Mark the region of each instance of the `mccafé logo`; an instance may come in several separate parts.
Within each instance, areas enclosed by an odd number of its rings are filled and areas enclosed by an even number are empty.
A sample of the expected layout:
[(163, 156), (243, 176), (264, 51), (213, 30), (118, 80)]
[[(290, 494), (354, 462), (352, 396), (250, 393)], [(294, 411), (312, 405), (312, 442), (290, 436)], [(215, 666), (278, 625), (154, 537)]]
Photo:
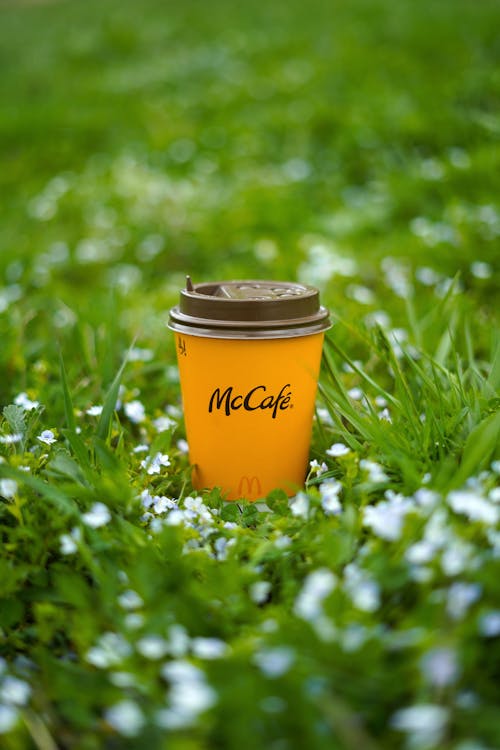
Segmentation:
[(230, 416), (232, 412), (242, 409), (250, 412), (258, 410), (271, 410), (273, 419), (275, 419), (279, 411), (283, 411), (292, 407), (291, 400), (292, 393), (290, 389), (290, 384), (285, 384), (281, 389), (278, 394), (268, 394), (266, 385), (258, 385), (252, 388), (245, 394), (234, 394), (233, 386), (230, 386), (221, 392), (221, 388), (216, 388), (210, 397), (208, 409), (210, 414), (215, 410), (223, 410), (226, 416)]

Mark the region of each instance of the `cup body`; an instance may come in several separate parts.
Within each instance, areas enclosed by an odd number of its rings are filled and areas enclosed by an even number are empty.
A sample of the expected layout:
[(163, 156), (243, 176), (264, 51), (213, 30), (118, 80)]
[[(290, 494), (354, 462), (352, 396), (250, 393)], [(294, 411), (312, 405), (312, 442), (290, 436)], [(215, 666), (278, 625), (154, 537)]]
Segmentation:
[(220, 338), (175, 331), (175, 336), (190, 461), (193, 466), (193, 486), (197, 489), (219, 487), (226, 500), (262, 498), (274, 488), (281, 488), (289, 495), (294, 495), (303, 483), (307, 471), (312, 423), (324, 332), (285, 338)]

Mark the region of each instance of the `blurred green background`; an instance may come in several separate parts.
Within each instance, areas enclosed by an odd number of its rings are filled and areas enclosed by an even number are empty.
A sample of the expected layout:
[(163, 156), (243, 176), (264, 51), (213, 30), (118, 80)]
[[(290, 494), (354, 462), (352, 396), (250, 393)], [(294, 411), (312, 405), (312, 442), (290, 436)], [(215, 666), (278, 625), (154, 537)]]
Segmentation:
[(500, 162), (498, 3), (493, 0), (433, 0), (393, 3), (386, 0), (282, 1), (267, 3), (124, 1), (69, 0), (65, 2), (4, 2), (1, 6), (1, 172), (0, 272), (6, 285), (0, 299), (7, 342), (0, 357), (17, 389), (3, 383), (3, 399), (32, 383), (29, 363), (54, 354), (56, 338), (70, 347), (75, 340), (90, 373), (99, 361), (109, 379), (131, 337), (154, 348), (166, 346), (165, 319), (187, 272), (197, 281), (212, 277), (263, 277), (299, 279), (321, 285), (325, 301), (343, 316), (357, 319), (382, 307), (397, 325), (404, 322), (404, 298), (417, 272), (415, 299), (418, 315), (432, 308), (457, 274), (471, 306), (464, 308), (485, 336), (495, 318), (500, 214), (497, 202)]

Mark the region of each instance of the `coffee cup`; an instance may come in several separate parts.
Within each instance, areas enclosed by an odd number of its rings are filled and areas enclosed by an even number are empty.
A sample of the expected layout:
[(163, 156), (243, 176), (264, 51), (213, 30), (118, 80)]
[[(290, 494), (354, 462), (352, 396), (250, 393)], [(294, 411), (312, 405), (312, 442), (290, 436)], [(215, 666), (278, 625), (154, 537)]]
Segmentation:
[(320, 305), (318, 289), (298, 283), (267, 281), (234, 281), (193, 284), (188, 276), (186, 288), (181, 291), (179, 304), (170, 311), (168, 327), (174, 331), (193, 484), (194, 489), (219, 487), (225, 500), (257, 500), (278, 487), (291, 496), (303, 485), (308, 464), (312, 424), (324, 333), (331, 326), (328, 311)]

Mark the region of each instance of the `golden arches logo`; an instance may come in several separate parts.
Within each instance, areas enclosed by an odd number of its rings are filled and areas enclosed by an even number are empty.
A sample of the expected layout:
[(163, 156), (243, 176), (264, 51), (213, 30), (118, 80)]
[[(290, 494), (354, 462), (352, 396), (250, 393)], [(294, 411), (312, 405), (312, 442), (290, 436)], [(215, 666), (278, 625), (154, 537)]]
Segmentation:
[(260, 496), (262, 493), (261, 483), (259, 478), (255, 476), (242, 476), (239, 482), (237, 492), (240, 497), (247, 497), (251, 498)]

